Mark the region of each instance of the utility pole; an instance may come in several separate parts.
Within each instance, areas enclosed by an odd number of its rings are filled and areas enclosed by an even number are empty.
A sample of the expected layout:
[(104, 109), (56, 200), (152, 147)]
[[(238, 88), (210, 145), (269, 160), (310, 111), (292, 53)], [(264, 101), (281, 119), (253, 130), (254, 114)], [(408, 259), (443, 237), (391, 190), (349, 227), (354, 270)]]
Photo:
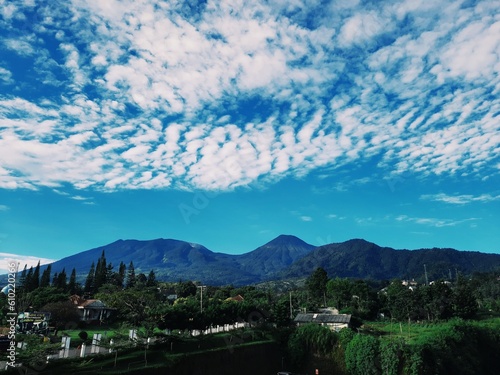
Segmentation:
[(292, 302), (292, 293), (290, 290), (289, 294), (289, 298), (290, 312), (290, 319), (293, 319), (293, 315)]
[(200, 313), (204, 312), (203, 311), (203, 288), (207, 287), (203, 285), (200, 286), (198, 286), (196, 287), (200, 288)]
[(426, 265), (427, 264), (424, 264), (425, 278), (426, 283), (427, 287), (429, 285), (427, 272)]

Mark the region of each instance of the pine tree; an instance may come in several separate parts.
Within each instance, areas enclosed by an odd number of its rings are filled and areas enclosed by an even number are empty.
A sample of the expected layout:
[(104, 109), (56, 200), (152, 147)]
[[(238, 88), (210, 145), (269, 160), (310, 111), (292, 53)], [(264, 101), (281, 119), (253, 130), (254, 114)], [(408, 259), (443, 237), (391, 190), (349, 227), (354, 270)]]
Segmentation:
[(53, 287), (57, 287), (58, 277), (58, 273), (56, 272), (53, 277), (52, 281), (52, 285)]
[(39, 287), (40, 271), (40, 261), (38, 261), (37, 265), (33, 273), (33, 276), (31, 280), (31, 290), (34, 290), (38, 288)]
[(128, 271), (127, 275), (126, 286), (124, 287), (128, 288), (126, 289), (134, 287), (136, 282), (135, 270), (134, 267), (133, 262), (131, 261), (128, 267)]
[(25, 282), (26, 288), (25, 288), (27, 292), (29, 292), (33, 290), (32, 288), (33, 270), (33, 268), (32, 265), (26, 275)]
[(113, 267), (112, 263), (108, 263), (107, 265), (106, 274), (106, 283), (110, 283), (112, 275), (113, 275), (113, 271), (114, 265)]
[(324, 298), (326, 291), (326, 287), (328, 280), (327, 272), (323, 268), (319, 267), (306, 279), (306, 286), (311, 296), (318, 300)]
[(94, 278), (95, 287), (94, 285), (95, 290), (97, 290), (103, 285), (107, 282), (107, 274), (108, 270), (107, 265), (105, 254), (105, 252), (103, 249), (101, 256), (98, 260), (97, 265), (95, 271), (95, 280)]
[(69, 279), (68, 286), (68, 290), (71, 295), (72, 295), (76, 293), (77, 286), (76, 279), (76, 272), (75, 268), (73, 268)]
[(124, 262), (122, 261), (121, 261), (119, 266), (119, 270), (118, 273), (119, 277), (118, 282), (120, 283), (119, 287), (123, 288), (123, 285), (125, 280), (126, 270), (126, 266)]
[(50, 263), (44, 271), (43, 272), (40, 281), (40, 288), (42, 288), (50, 286), (51, 267), (51, 265)]
[(64, 290), (68, 289), (67, 288), (67, 277), (64, 267), (63, 269), (59, 274), (57, 280), (57, 288)]
[(27, 272), (27, 264), (25, 264), (23, 271), (21, 273), (19, 281), (19, 284), (21, 288), (25, 288), (27, 286), (26, 282)]
[(155, 274), (153, 270), (151, 270), (148, 276), (146, 284), (147, 287), (156, 287), (157, 285), (156, 278)]
[(95, 282), (94, 284), (95, 278), (95, 264), (93, 261), (92, 264), (86, 279), (84, 288), (84, 292), (87, 293), (93, 293), (95, 288)]

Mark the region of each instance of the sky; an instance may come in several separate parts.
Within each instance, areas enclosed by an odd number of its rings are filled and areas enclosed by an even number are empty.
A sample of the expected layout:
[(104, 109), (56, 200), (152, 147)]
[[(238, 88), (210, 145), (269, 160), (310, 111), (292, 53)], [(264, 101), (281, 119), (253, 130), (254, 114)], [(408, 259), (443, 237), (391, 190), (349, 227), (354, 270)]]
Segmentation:
[(399, 0), (377, 1), (259, 0), (231, 1), (85, 0), (0, 0), (0, 270), (10, 259), (29, 265), (41, 259), (44, 263), (122, 239), (172, 238), (201, 244), (213, 251), (237, 254), (250, 251), (282, 234), (292, 234), (315, 246), (358, 238), (399, 249), (446, 247), (499, 254), (500, 192), (500, 4), (496, 1)]

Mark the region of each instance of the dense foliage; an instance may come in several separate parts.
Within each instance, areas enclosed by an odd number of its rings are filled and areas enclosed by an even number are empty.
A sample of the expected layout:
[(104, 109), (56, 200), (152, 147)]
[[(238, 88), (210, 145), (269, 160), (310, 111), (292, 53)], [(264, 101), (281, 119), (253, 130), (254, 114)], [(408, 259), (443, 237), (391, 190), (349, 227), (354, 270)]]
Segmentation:
[[(288, 361), (300, 371), (304, 365), (319, 358), (328, 359), (338, 374), (385, 374), (389, 375), (412, 374), (494, 374), (500, 369), (496, 354), (500, 349), (500, 338), (498, 320), (492, 327), (466, 320), (500, 313), (500, 283), (498, 273), (475, 274), (468, 277), (458, 276), (453, 280), (436, 280), (428, 285), (404, 282), (397, 280), (381, 282), (343, 278), (329, 278), (325, 270), (319, 267), (304, 281), (303, 286), (287, 291), (276, 291), (265, 285), (260, 287), (205, 286), (190, 280), (167, 283), (157, 281), (153, 270), (147, 275), (135, 272), (133, 261), (126, 266), (123, 262), (115, 269), (107, 260), (104, 252), (90, 268), (83, 286), (76, 282), (74, 268), (68, 279), (65, 270), (51, 276), (50, 266), (40, 274), (40, 266), (23, 270), (17, 292), (16, 306), (19, 312), (42, 310), (52, 313), (52, 325), (59, 329), (75, 328), (79, 319), (74, 306), (67, 300), (74, 293), (101, 300), (117, 312), (106, 324), (118, 323), (133, 327), (141, 327), (148, 338), (160, 329), (164, 332), (202, 330), (208, 327), (245, 321), (251, 325), (281, 332), (275, 336), (286, 346)], [(337, 333), (316, 324), (293, 327), (292, 321), (297, 312), (314, 311), (326, 306), (335, 307), (341, 313), (352, 314), (351, 323), (360, 330), (345, 329)], [(37, 347), (37, 341), (29, 337), (25, 341), (31, 345), (33, 358), (39, 358), (54, 349), (46, 345)], [(390, 331), (371, 329), (369, 324), (362, 325), (361, 319), (390, 325)], [(7, 301), (3, 293), (0, 299), (0, 317), (5, 325), (7, 311)], [(410, 329), (418, 331), (425, 325), (428, 329), (417, 334)]]

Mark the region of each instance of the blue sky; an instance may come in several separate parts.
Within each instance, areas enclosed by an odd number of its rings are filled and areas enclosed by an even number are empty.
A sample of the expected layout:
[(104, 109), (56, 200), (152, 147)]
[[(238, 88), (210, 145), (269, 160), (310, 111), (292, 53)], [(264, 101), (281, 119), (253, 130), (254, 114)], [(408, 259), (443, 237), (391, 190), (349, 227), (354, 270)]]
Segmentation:
[(215, 251), (238, 253), (249, 251), (283, 233), (293, 234), (314, 245), (360, 238), (396, 248), (446, 247), (499, 253), (500, 191), (500, 7), (497, 1), (269, 1), (83, 1), (0, 1), (0, 259), (24, 262), (48, 261), (121, 239), (173, 238), (200, 243)]

